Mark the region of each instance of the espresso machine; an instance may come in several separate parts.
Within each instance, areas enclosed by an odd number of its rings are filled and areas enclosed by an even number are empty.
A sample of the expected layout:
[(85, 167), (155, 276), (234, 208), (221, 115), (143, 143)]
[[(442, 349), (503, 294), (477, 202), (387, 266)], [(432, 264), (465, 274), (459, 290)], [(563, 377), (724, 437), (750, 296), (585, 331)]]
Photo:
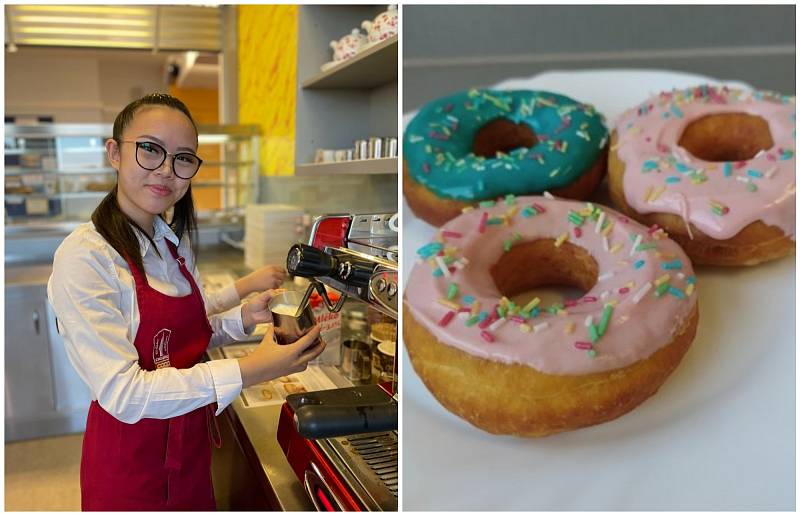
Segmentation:
[[(281, 411), (278, 432), (278, 440), (289, 462), (317, 510), (375, 510), (396, 511), (398, 490), (398, 442), (396, 381), (388, 383), (294, 394), (287, 397)], [(290, 274), (307, 278), (309, 284), (301, 304), (301, 308), (315, 290), (319, 293), (327, 309), (333, 312), (341, 310), (346, 299), (355, 299), (396, 320), (398, 311), (397, 214), (345, 214), (318, 217), (314, 222), (308, 244), (295, 244), (288, 252), (287, 269)], [(330, 302), (325, 286), (342, 293), (337, 303)]]

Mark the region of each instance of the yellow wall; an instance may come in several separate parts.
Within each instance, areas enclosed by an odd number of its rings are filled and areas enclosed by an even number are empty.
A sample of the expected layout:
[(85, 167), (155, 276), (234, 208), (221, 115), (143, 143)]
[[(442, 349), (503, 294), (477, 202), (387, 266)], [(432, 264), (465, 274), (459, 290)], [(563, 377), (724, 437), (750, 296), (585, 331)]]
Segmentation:
[(294, 154), (296, 91), (296, 74), (298, 31), (298, 5), (239, 5), (238, 10), (239, 120), (240, 124), (259, 124), (262, 128), (262, 146), (260, 156), (262, 175), (294, 175)]

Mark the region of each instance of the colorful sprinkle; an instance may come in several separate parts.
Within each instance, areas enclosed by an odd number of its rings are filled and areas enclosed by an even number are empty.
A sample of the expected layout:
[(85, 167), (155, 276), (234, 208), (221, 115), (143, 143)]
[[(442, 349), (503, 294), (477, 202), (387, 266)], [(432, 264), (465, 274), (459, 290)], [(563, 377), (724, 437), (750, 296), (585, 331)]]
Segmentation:
[(443, 232), (442, 230), (442, 236), (446, 238), (462, 238), (463, 234), (461, 233), (448, 230), (444, 230)]
[(733, 167), (732, 163), (728, 162), (725, 162), (723, 166), (723, 171), (724, 177), (730, 177), (732, 174)]
[(659, 286), (664, 283), (669, 281), (670, 277), (670, 273), (666, 273), (661, 276), (654, 281), (655, 286)]
[(609, 323), (613, 310), (613, 306), (608, 304), (604, 307), (598, 330), (599, 336), (603, 336), (605, 333)]
[(658, 285), (655, 294), (657, 297), (661, 297), (664, 293), (668, 291), (670, 287), (670, 285), (667, 281)]
[(679, 260), (673, 260), (675, 261), (667, 262), (662, 262), (661, 267), (664, 270), (672, 270), (681, 269), (682, 267), (682, 262)]
[(451, 283), (448, 288), (447, 299), (450, 300), (454, 299), (458, 294), (459, 289), (457, 284), (453, 283)]
[(639, 302), (644, 296), (652, 287), (652, 283), (648, 282), (633, 296), (632, 300), (634, 304), (638, 304)]
[(565, 232), (560, 235), (555, 242), (555, 247), (560, 247), (568, 237), (568, 233)]
[(424, 258), (429, 258), (435, 255), (443, 249), (443, 244), (437, 242), (433, 242), (425, 245), (417, 250), (418, 255)]
[(573, 344), (577, 349), (586, 350), (591, 350), (592, 348), (592, 344), (588, 342), (581, 341), (577, 341)]
[(598, 340), (599, 340), (600, 335), (599, 335), (597, 326), (591, 323), (588, 327), (589, 335), (591, 342), (594, 343)]
[(452, 311), (448, 311), (442, 318), (439, 322), (438, 325), (442, 327), (446, 327), (452, 320), (455, 316), (456, 312)]
[(634, 263), (634, 268), (638, 270), (639, 269), (646, 264), (645, 260), (639, 260)]
[(533, 327), (534, 333), (538, 333), (550, 327), (548, 322), (543, 322), (538, 324)]
[(565, 324), (564, 333), (565, 335), (569, 335), (573, 333), (574, 332), (575, 324), (574, 322), (569, 322), (566, 326)]
[(437, 256), (436, 255), (435, 260), (437, 264), (445, 277), (449, 277), (451, 276), (451, 272), (450, 272), (448, 267), (444, 262), (443, 258), (441, 256)]
[(489, 332), (484, 330), (480, 332), (480, 335), (483, 340), (489, 343), (494, 343), (495, 339)]
[(479, 207), (484, 208), (494, 207), (496, 203), (494, 200), (487, 200), (479, 202)]
[(642, 236), (641, 234), (637, 234), (634, 240), (629, 256), (633, 256), (634, 253), (637, 252), (637, 248), (641, 242), (642, 240)]
[(457, 312), (461, 309), (460, 305), (454, 302), (444, 298), (442, 298), (437, 301), (440, 304)]
[(599, 234), (603, 226), (606, 217), (606, 213), (602, 211), (601, 211), (596, 223), (595, 228), (595, 234)]
[(488, 212), (483, 212), (483, 213), (480, 220), (479, 229), (479, 233), (482, 233), (481, 234), (485, 232), (486, 226), (488, 220), (488, 216), (489, 216)]
[(675, 297), (676, 297), (683, 300), (685, 297), (684, 293), (679, 289), (675, 287), (671, 286), (670, 285), (669, 289), (669, 293)]

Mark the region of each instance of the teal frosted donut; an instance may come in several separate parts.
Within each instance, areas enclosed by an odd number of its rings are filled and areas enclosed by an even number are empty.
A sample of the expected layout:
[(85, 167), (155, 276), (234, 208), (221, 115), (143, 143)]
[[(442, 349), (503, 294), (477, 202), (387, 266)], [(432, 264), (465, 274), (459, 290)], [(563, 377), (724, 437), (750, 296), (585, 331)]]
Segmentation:
[[(605, 172), (606, 145), (608, 134), (603, 118), (592, 106), (555, 93), (529, 90), (503, 91), (473, 89), (435, 100), (422, 108), (408, 125), (404, 134), (404, 170), (407, 178), (416, 183), (403, 188), (407, 200), (417, 215), (437, 225), (457, 215), (456, 208), (461, 204), (497, 198), (508, 194), (521, 195), (550, 191), (562, 196), (582, 199), (589, 195)], [(430, 199), (449, 201), (446, 217), (443, 213), (431, 213)], [(582, 176), (596, 167), (594, 182), (586, 180), (581, 188), (570, 190)], [(424, 187), (433, 197), (421, 192), (419, 187)]]

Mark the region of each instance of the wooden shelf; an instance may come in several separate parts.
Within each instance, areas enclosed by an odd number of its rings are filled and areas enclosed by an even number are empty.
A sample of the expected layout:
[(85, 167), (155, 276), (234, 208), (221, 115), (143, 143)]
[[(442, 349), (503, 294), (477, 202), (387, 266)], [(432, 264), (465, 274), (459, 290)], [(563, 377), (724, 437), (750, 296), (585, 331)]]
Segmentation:
[(397, 174), (398, 168), (398, 158), (381, 158), (379, 159), (359, 160), (340, 162), (312, 164), (301, 164), (296, 167), (295, 176), (301, 176), (355, 175), (368, 175)]
[(301, 87), (305, 89), (335, 89), (339, 88), (362, 89), (369, 89), (388, 84), (397, 80), (398, 57), (398, 36), (396, 35), (361, 52), (352, 58), (341, 63), (304, 81)]

